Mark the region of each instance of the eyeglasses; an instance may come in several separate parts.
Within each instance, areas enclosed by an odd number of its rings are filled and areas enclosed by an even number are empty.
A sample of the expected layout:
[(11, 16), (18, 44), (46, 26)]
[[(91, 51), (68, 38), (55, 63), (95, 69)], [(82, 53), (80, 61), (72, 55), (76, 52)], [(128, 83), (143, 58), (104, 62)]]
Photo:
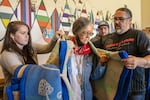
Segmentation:
[(83, 31), (84, 32), (79, 33), (83, 36), (93, 36), (94, 33), (91, 33)]
[(114, 19), (113, 17), (114, 21), (123, 21), (130, 18), (130, 17), (125, 18), (123, 17), (114, 17)]

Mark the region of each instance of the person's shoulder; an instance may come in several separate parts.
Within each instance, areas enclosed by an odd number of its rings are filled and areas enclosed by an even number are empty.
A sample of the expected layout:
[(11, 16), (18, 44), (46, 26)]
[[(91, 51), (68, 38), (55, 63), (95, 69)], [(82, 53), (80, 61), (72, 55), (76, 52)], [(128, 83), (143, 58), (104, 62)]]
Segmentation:
[(94, 42), (99, 40), (99, 38), (100, 40), (102, 36), (101, 36), (97, 34), (95, 37), (91, 38), (91, 41)]
[(15, 59), (17, 55), (15, 52), (11, 52), (4, 50), (0, 55), (0, 62), (1, 66), (3, 63), (9, 61), (7, 60), (13, 61), (14, 57)]
[(137, 34), (143, 34), (144, 32), (142, 30), (138, 29), (130, 29), (129, 32)]
[(136, 37), (140, 37), (144, 35), (142, 31), (138, 29), (129, 29), (126, 33), (128, 34), (125, 34), (131, 36)]
[(17, 56), (17, 53), (16, 53), (12, 51), (12, 52), (5, 50), (1, 53), (1, 58), (3, 58), (4, 56), (4, 58)]
[(101, 37), (102, 39), (106, 39), (111, 38), (114, 36), (115, 36), (115, 32), (111, 33), (110, 33)]
[(13, 52), (9, 52), (11, 51), (4, 50), (1, 54), (1, 55), (10, 54), (15, 53)]
[(143, 39), (141, 40), (145, 39), (143, 40), (149, 40), (145, 33), (141, 30), (139, 29), (131, 29), (130, 32), (132, 34), (138, 38), (139, 39)]

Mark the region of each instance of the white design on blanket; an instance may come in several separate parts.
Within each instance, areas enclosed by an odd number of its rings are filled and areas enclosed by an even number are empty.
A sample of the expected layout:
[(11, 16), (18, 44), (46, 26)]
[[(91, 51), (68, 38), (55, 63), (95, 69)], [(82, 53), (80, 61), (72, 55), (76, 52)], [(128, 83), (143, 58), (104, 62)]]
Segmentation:
[(46, 80), (42, 79), (39, 83), (38, 93), (43, 96), (46, 96), (52, 93), (54, 89), (52, 86), (51, 88), (51, 86)]
[[(46, 96), (46, 100), (51, 100), (48, 98), (48, 94), (49, 96), (54, 90), (54, 89), (46, 80), (42, 79), (43, 80), (40, 80), (39, 84), (38, 93), (43, 96)], [(60, 90), (57, 94), (57, 98), (58, 100), (62, 98), (62, 93)]]

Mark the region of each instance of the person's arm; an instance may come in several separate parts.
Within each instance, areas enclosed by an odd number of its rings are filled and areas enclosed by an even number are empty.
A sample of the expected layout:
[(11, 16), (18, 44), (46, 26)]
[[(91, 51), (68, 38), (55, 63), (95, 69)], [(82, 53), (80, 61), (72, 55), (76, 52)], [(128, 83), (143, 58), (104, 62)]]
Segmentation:
[(144, 66), (144, 68), (150, 68), (150, 55), (148, 55), (144, 57), (145, 61)]
[(99, 57), (95, 55), (93, 57), (93, 62), (92, 60), (93, 63), (92, 68), (91, 79), (94, 80), (101, 78), (104, 74), (106, 69), (106, 64), (102, 65)]
[(104, 66), (98, 65), (93, 71), (91, 75), (91, 79), (94, 80), (100, 79), (104, 74), (106, 70), (106, 66)]
[(100, 47), (101, 43), (101, 37), (96, 36), (96, 37), (91, 39), (90, 41), (93, 43), (96, 48), (102, 48)]
[(144, 57), (137, 57), (130, 55), (129, 54), (129, 58), (125, 59), (122, 59), (123, 62), (126, 67), (130, 69), (135, 69), (137, 66), (146, 68), (150, 68), (150, 55), (148, 55)]
[(136, 46), (138, 53), (138, 55), (142, 56), (141, 57), (133, 56), (134, 55), (129, 55), (129, 58), (125, 59), (122, 59), (123, 62), (126, 67), (130, 69), (135, 69), (137, 67), (150, 68), (150, 48), (149, 50), (150, 46), (150, 42), (147, 36), (141, 31), (135, 31), (138, 33), (136, 39)]
[(13, 52), (9, 52), (5, 51), (1, 54), (1, 64), (3, 68), (4, 66), (4, 70), (5, 69), (10, 73), (13, 75), (15, 70), (18, 66), (23, 64), (24, 61), (22, 60), (24, 59), (20, 58), (22, 57)]
[(57, 39), (55, 35), (51, 40), (50, 43), (46, 44), (34, 43), (32, 44), (34, 49), (37, 53), (38, 54), (48, 53), (51, 52), (55, 45), (58, 39)]
[(34, 43), (33, 46), (34, 50), (39, 54), (47, 53), (51, 52), (55, 45), (58, 39), (62, 37), (62, 36), (66, 34), (62, 31), (60, 30), (58, 31), (57, 31), (51, 40), (50, 43), (46, 44), (44, 44)]

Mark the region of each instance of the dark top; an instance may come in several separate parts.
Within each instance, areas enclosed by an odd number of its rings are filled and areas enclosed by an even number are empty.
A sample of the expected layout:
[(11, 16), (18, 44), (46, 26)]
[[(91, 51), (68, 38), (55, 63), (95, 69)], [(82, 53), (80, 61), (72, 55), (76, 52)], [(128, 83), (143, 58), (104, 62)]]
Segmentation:
[[(92, 43), (98, 48), (99, 48), (112, 51), (116, 51), (125, 50), (129, 55), (133, 55), (137, 57), (143, 57), (149, 54), (150, 54), (150, 45), (148, 37), (141, 31), (139, 30), (129, 29), (128, 31), (123, 34), (119, 34), (115, 33), (109, 34), (94, 42)], [(140, 67), (137, 67), (137, 68), (133, 70), (133, 78), (131, 84), (131, 88), (130, 92), (135, 93), (144, 92), (146, 88), (145, 83), (145, 69)]]

